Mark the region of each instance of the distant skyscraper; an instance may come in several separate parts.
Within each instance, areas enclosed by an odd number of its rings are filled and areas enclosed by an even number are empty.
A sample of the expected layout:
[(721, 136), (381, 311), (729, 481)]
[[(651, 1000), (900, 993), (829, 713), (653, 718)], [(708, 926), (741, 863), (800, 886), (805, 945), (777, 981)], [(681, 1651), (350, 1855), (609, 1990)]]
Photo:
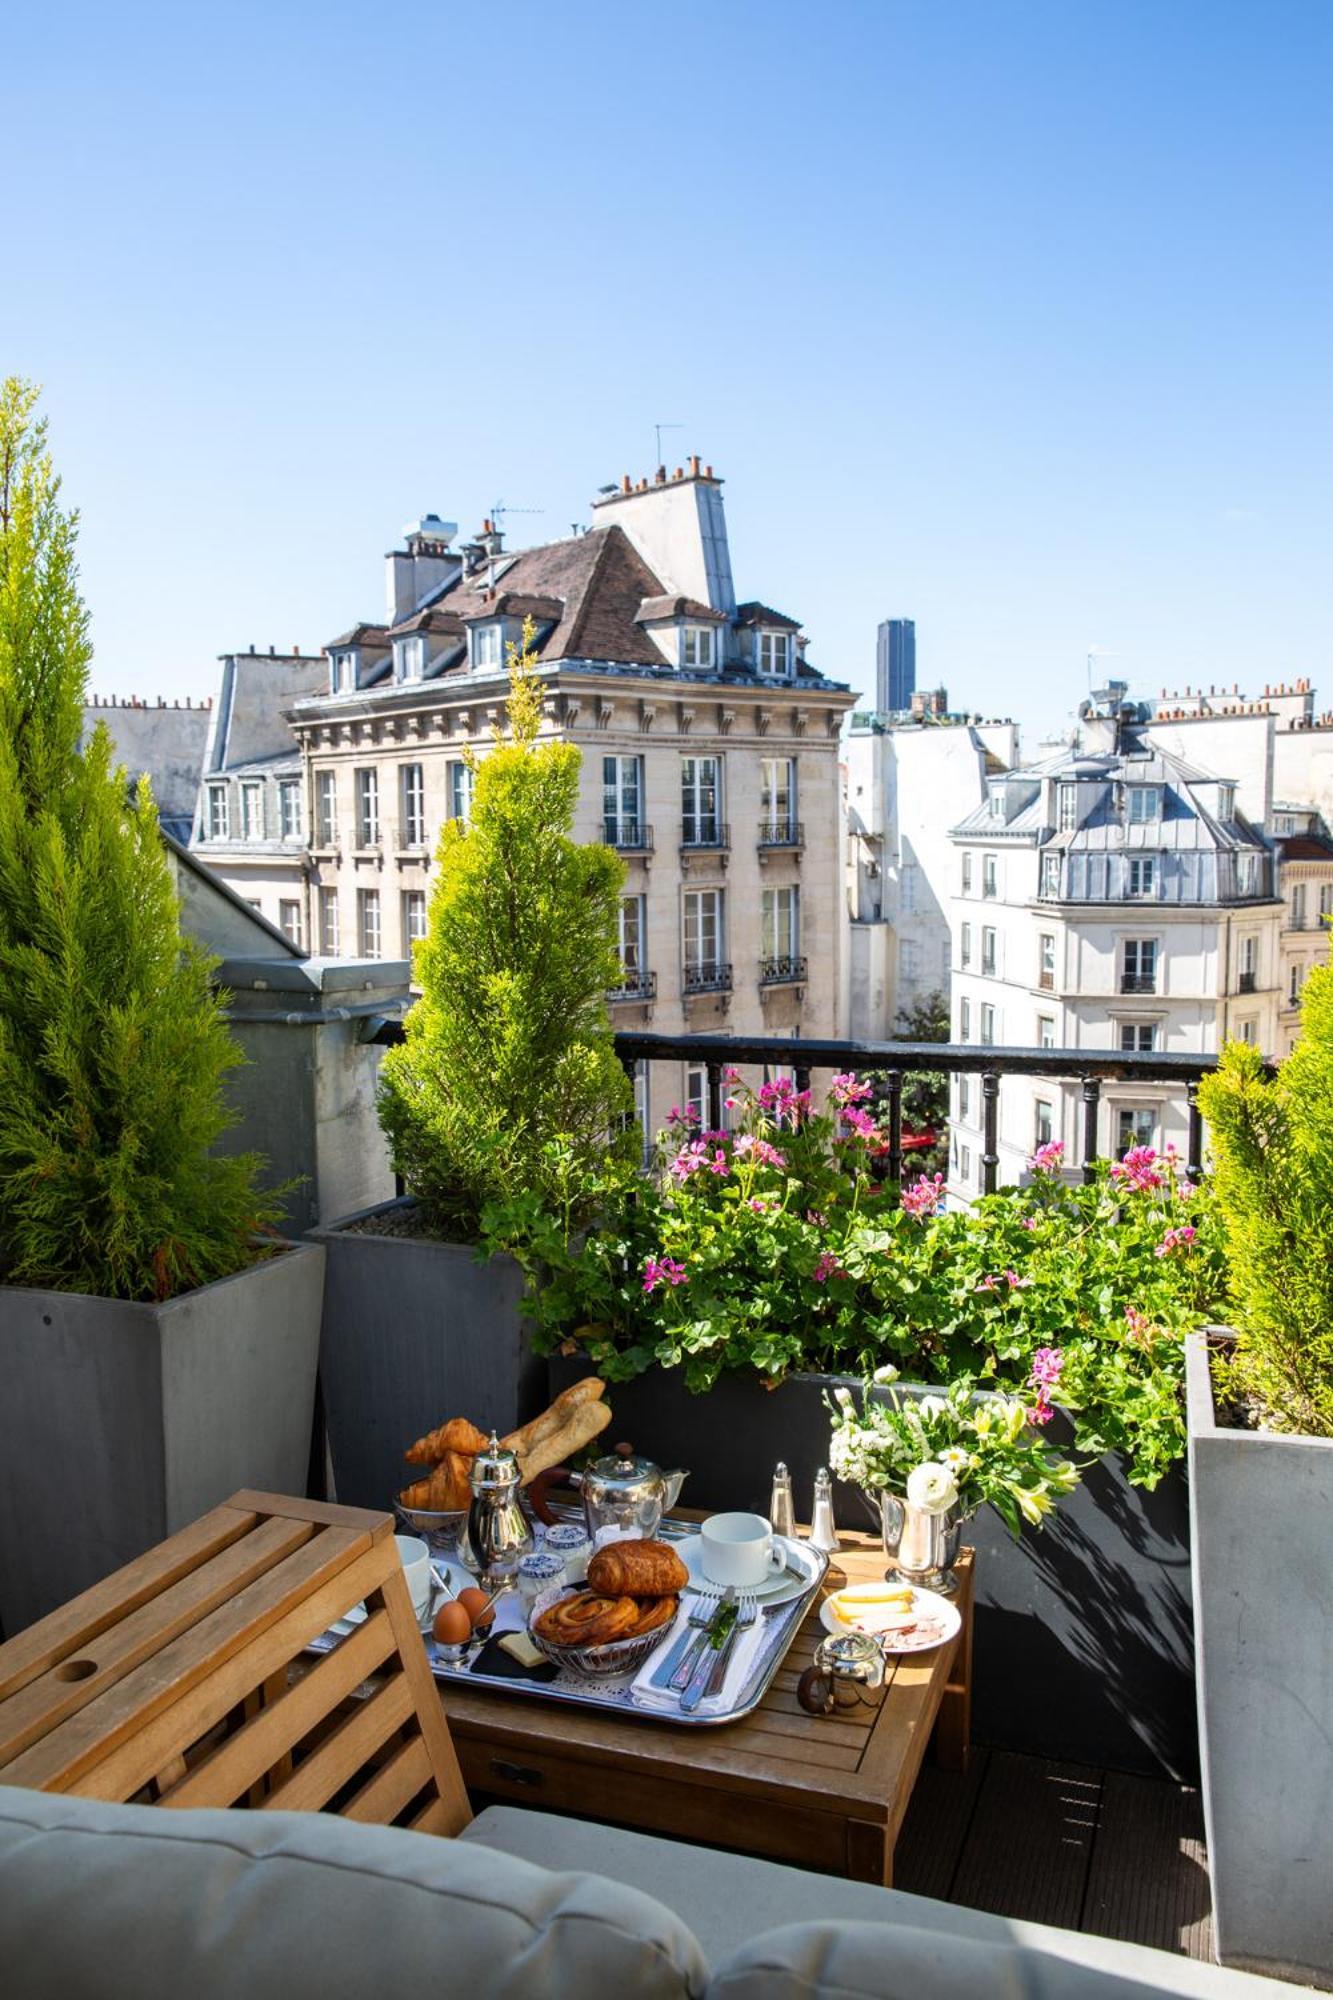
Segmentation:
[(908, 711), (916, 684), (914, 619), (887, 619), (878, 626), (877, 652), (876, 707), (881, 712)]

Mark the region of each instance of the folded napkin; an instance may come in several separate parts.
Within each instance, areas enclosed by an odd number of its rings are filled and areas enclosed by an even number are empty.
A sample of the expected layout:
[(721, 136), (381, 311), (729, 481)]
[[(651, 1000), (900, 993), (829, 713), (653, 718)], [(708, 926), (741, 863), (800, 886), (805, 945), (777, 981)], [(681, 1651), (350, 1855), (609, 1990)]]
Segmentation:
[[(761, 1658), (770, 1648), (787, 1643), (779, 1636), (791, 1623), (777, 1611), (766, 1620), (762, 1608), (753, 1625), (739, 1633), (733, 1642), (723, 1684), (717, 1693), (702, 1700), (692, 1714), (708, 1718), (735, 1707)], [(661, 1667), (686, 1626), (695, 1599), (687, 1593), (667, 1640), (654, 1650), (631, 1684), (633, 1704), (667, 1713), (679, 1710), (681, 1692), (652, 1686), (652, 1677)]]

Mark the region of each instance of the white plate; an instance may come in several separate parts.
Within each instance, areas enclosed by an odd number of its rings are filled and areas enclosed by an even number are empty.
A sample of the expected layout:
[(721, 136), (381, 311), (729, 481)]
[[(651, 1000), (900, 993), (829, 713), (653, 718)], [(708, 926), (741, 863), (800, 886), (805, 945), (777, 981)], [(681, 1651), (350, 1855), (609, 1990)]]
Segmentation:
[[(776, 1607), (793, 1599), (809, 1588), (817, 1572), (817, 1565), (801, 1544), (778, 1537), (790, 1568), (767, 1578), (758, 1586), (745, 1586), (765, 1608)], [(688, 1569), (691, 1590), (721, 1590), (705, 1574), (702, 1563), (703, 1545), (701, 1536), (697, 1533), (674, 1544), (674, 1549)]]
[[(347, 1613), (333, 1624), (329, 1629), (340, 1636), (345, 1636), (364, 1622), (368, 1614), (364, 1602), (352, 1606)], [(431, 1623), (431, 1608), (429, 1600), (427, 1605), (417, 1616), (417, 1622), (423, 1632), (429, 1631)], [(433, 1591), (432, 1596), (439, 1594)]]
[[(876, 1634), (884, 1653), (898, 1655), (932, 1649), (951, 1640), (961, 1628), (961, 1615), (956, 1605), (938, 1593), (913, 1587), (913, 1603), (911, 1610), (915, 1622), (911, 1629), (897, 1628)], [(829, 1599), (825, 1599), (820, 1608), (821, 1621), (828, 1632), (837, 1635), (860, 1628), (854, 1624), (845, 1624), (834, 1612)]]

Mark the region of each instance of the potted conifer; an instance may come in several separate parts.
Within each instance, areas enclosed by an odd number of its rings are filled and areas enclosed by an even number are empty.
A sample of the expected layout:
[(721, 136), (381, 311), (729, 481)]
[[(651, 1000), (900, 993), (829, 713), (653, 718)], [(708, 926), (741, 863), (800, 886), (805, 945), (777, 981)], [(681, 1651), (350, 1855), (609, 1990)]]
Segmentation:
[(222, 1086), (238, 1057), (210, 982), (211, 961), (181, 934), (172, 876), (147, 785), (131, 796), (103, 728), (79, 751), (90, 644), (75, 571), (75, 517), (63, 511), (33, 388), (13, 378), (0, 383), (0, 1367), (0, 1621), (10, 1635), (244, 1485), (304, 1493), (309, 1463), (323, 1252), (280, 1245), (271, 1232), (275, 1203), (257, 1190), (254, 1158), (217, 1156), (213, 1145), (229, 1122)]
[(511, 647), (507, 725), (486, 754), (464, 753), (475, 778), (471, 816), (444, 825), (426, 937), (415, 948), (415, 976), (420, 994), (407, 1019), (404, 1042), (387, 1053), (381, 1075), (380, 1114), (407, 1197), (313, 1233), (328, 1249), (321, 1376), (335, 1483), (340, 1500), (382, 1507), (403, 1482), (402, 1450), (425, 1429), (452, 1413), (503, 1431), (546, 1402), (544, 1362), (533, 1356), (522, 1311), (523, 1273), (509, 1256), (483, 1257), (476, 1248), (487, 1206), (519, 1186), (569, 1227), (571, 1191), (611, 1162), (635, 1159), (630, 1086), (615, 1051), (604, 995), (620, 978), (616, 922), (625, 866), (609, 848), (572, 839), (582, 753), (572, 743), (540, 737), (543, 706), (529, 623), (520, 648)]
[(1313, 970), (1302, 994), (1302, 1039), (1273, 1075), (1250, 1045), (1233, 1043), (1199, 1091), (1211, 1130), (1216, 1194), (1224, 1226), (1232, 1329), (1191, 1339), (1187, 1373), (1193, 1585), (1201, 1757), (1217, 1948), (1222, 1961), (1324, 1986), (1333, 1985), (1333, 1907), (1324, 1889), (1333, 1879), (1333, 1821), (1328, 1810), (1329, 1749), (1333, 1741), (1333, 1142), (1333, 967)]

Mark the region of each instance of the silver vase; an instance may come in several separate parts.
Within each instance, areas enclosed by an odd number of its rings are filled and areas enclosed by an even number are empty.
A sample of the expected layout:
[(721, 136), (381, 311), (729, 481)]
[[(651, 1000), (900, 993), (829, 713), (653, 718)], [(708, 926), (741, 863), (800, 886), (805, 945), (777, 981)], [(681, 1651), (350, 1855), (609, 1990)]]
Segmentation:
[(946, 1595), (954, 1595), (959, 1587), (951, 1574), (958, 1555), (965, 1518), (956, 1503), (942, 1513), (928, 1513), (904, 1499), (886, 1492), (879, 1496), (883, 1543), (891, 1574), (896, 1572), (905, 1582)]

